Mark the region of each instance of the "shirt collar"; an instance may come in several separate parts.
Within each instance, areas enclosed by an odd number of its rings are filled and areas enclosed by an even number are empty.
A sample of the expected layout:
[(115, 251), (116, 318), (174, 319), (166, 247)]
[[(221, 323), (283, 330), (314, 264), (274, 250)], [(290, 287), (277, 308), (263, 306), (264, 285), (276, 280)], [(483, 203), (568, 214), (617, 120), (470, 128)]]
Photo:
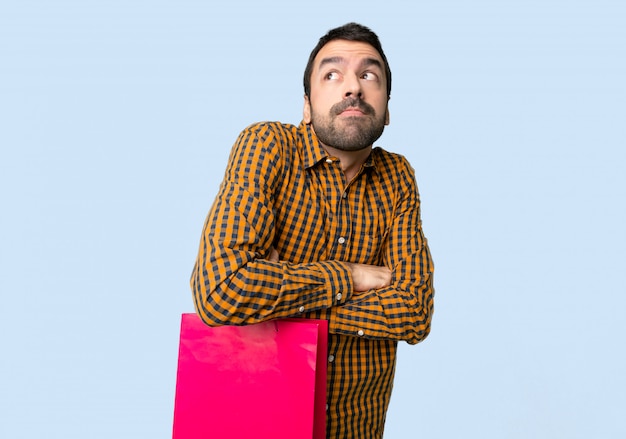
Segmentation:
[(302, 121), (298, 127), (302, 140), (303, 146), (302, 155), (305, 168), (311, 168), (321, 161), (328, 157), (328, 155), (319, 142), (318, 138), (313, 131), (310, 125)]

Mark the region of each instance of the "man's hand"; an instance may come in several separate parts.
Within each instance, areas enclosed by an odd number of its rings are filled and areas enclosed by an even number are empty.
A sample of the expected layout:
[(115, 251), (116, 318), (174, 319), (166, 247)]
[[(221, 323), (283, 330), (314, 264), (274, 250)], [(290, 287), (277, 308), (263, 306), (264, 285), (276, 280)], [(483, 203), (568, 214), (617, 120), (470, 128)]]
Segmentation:
[(391, 284), (391, 271), (386, 267), (362, 264), (350, 263), (346, 263), (351, 272), (355, 292), (363, 292), (372, 289), (378, 289), (386, 287)]
[[(391, 284), (391, 271), (386, 267), (363, 264), (351, 263), (346, 263), (351, 273), (354, 287), (354, 292), (363, 292), (372, 289), (378, 289), (386, 287)], [(271, 246), (267, 260), (274, 262), (279, 262), (279, 255), (275, 248)]]

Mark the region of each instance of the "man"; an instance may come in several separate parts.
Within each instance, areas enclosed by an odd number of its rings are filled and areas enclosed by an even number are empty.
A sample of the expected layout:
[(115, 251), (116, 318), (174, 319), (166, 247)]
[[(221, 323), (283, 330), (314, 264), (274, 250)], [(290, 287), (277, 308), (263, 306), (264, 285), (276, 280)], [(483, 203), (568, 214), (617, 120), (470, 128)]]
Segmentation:
[(327, 438), (381, 439), (393, 382), (398, 340), (416, 344), (429, 335), (433, 306), (433, 263), (421, 227), (419, 198), (413, 170), (404, 157), (373, 146), (389, 122), (388, 102), (391, 88), (391, 72), (377, 36), (366, 27), (353, 22), (327, 32), (312, 51), (304, 75), (304, 118), (299, 126), (270, 122), (256, 124), (244, 129), (234, 145), (219, 192), (206, 220), (191, 283), (197, 314), (209, 325), (241, 325), (288, 317), (326, 319), (329, 323)]

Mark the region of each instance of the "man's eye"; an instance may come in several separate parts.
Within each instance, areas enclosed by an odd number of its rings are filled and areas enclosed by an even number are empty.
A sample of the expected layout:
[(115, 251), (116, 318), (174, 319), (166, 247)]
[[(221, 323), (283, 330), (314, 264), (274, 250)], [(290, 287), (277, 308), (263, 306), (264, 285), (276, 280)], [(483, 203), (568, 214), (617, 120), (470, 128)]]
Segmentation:
[(362, 78), (366, 80), (377, 80), (378, 76), (375, 73), (371, 72), (366, 72), (362, 74)]
[(325, 75), (325, 79), (329, 80), (333, 80), (338, 79), (338, 75), (337, 72), (330, 72)]

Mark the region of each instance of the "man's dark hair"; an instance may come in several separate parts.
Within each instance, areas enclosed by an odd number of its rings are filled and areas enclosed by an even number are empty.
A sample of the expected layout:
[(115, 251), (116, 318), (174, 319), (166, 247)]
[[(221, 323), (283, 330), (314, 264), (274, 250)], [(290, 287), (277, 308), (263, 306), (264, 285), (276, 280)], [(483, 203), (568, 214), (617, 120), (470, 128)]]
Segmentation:
[(385, 72), (387, 89), (387, 96), (390, 97), (391, 85), (391, 71), (387, 60), (378, 37), (375, 33), (365, 26), (353, 22), (330, 30), (327, 34), (322, 37), (311, 53), (307, 65), (305, 69), (303, 83), (306, 96), (310, 98), (311, 84), (311, 75), (315, 58), (321, 49), (329, 42), (335, 40), (343, 40), (367, 43), (376, 49), (383, 60)]

